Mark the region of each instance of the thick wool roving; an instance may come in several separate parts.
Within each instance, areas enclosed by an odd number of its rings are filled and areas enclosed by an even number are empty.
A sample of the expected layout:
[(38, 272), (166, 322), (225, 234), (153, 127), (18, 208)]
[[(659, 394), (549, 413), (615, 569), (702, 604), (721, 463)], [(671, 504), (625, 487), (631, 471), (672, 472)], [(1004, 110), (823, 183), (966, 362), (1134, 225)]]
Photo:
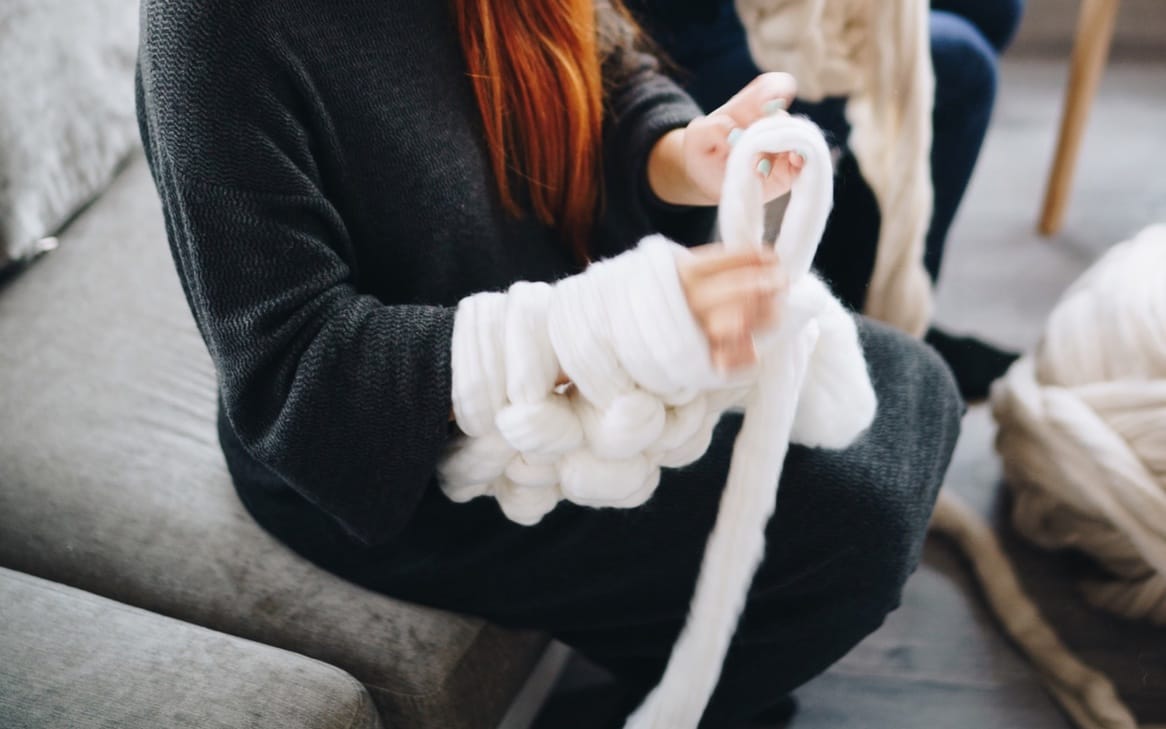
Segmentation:
[[(1045, 549), (1075, 549), (1085, 552), (1110, 571), (1112, 580), (1083, 585), (1086, 598), (1095, 605), (1124, 616), (1166, 625), (1166, 225), (1148, 228), (1132, 240), (1115, 246), (1065, 292), (1051, 315), (1037, 352), (1018, 361), (992, 389), (992, 411), (999, 427), (995, 445), (1003, 460), (1006, 481), (1014, 496), (1012, 519), (1017, 531)], [(996, 537), (983, 519), (946, 491), (940, 494), (931, 529), (954, 540), (971, 562), (989, 605), (1010, 637), (1029, 657), (1052, 694), (1080, 729), (1137, 729), (1138, 723), (1105, 676), (1083, 664), (1068, 650), (1022, 589)]]
[[(728, 378), (712, 369), (707, 342), (689, 310), (676, 270), (676, 259), (691, 252), (659, 236), (648, 237), (632, 250), (592, 265), (584, 272), (551, 285), (522, 282), (503, 293), (478, 293), (459, 302), (453, 337), (453, 400), (455, 416), (466, 437), (455, 443), (439, 470), (443, 491), (456, 502), (491, 495), (512, 521), (535, 524), (563, 498), (585, 506), (629, 508), (645, 503), (657, 488), (661, 467), (680, 467), (698, 459), (708, 447), (714, 425), (728, 408), (745, 409), (715, 527), (707, 546), (686, 626), (677, 642), (661, 682), (629, 720), (628, 729), (691, 729), (697, 726), (716, 683), (753, 576), (764, 554), (766, 525), (775, 508), (777, 485), (790, 441), (838, 449), (854, 441), (872, 422), (877, 405), (852, 317), (809, 270), (832, 204), (832, 164), (822, 133), (808, 120), (784, 116), (760, 121), (744, 132), (730, 156), (720, 211), (722, 236), (729, 247), (758, 246), (763, 238), (763, 202), (755, 165), (759, 154), (796, 151), (806, 159), (775, 245), (789, 271), (791, 284), (782, 325), (757, 343), (761, 362), (748, 373)], [(568, 392), (554, 386), (560, 370), (572, 381)]]
[(1091, 603), (1128, 618), (1144, 619), (1166, 626), (1166, 227), (1160, 224), (1111, 249), (1065, 293), (1051, 315), (1036, 353), (1017, 362), (992, 391), (992, 406), (999, 428), (996, 446), (1003, 459), (1007, 482), (1014, 495), (1013, 521), (1018, 531), (1045, 549), (1072, 548), (1086, 552), (1107, 568), (1113, 578), (1083, 586)]
[[(1014, 499), (1012, 517), (1016, 530), (1045, 549), (1076, 549), (1089, 555), (1108, 570), (1112, 579), (1084, 584), (1084, 594), (1092, 604), (1126, 617), (1166, 625), (1166, 226), (1158, 224), (1110, 250), (1068, 289), (1054, 308), (1036, 353), (1019, 360), (992, 389), (992, 410), (999, 427), (996, 443)], [(1082, 682), (1078, 673), (1064, 672), (1078, 680), (1051, 687), (1081, 727), (1136, 727), (1136, 723), (1105, 681)]]
[(924, 240), (932, 213), (930, 157), (932, 134), (931, 116), (934, 99), (934, 77), (930, 56), (928, 0), (736, 0), (736, 8), (746, 31), (750, 53), (760, 68), (788, 72), (797, 78), (799, 98), (815, 101), (831, 96), (847, 96), (847, 114), (852, 127), (850, 143), (863, 174), (876, 196), (882, 219), (875, 265), (863, 312), (917, 336), (924, 332), (931, 316), (931, 283), (923, 264)]

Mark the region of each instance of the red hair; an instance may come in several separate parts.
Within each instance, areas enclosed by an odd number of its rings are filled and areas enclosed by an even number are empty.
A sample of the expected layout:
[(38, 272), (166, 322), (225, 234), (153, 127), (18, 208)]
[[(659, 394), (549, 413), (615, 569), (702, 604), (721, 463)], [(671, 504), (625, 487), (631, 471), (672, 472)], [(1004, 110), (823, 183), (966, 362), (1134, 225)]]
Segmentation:
[(504, 208), (510, 215), (522, 216), (524, 199), (531, 213), (542, 223), (554, 228), (582, 262), (587, 260), (590, 233), (602, 199), (602, 154), (603, 86), (595, 0), (453, 0), (457, 27), (482, 118), (493, 171)]

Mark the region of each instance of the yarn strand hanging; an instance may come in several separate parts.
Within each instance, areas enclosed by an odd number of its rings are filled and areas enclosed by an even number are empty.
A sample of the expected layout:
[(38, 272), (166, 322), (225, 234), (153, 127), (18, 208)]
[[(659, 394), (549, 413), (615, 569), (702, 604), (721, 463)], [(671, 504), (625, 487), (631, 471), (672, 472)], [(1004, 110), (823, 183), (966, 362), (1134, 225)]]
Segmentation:
[[(661, 236), (649, 236), (635, 248), (552, 285), (520, 282), (507, 292), (475, 294), (459, 302), (452, 341), (453, 401), (456, 420), (466, 437), (455, 442), (438, 469), (442, 490), (455, 502), (489, 495), (512, 521), (533, 525), (564, 499), (590, 507), (632, 508), (646, 502), (660, 483), (660, 468), (688, 465), (706, 452), (716, 423), (730, 407), (745, 410), (714, 528), (708, 541), (687, 620), (659, 684), (628, 720), (626, 729), (696, 729), (712, 693), (765, 546), (765, 528), (775, 508), (777, 487), (789, 442), (843, 449), (872, 423), (877, 403), (852, 317), (809, 270), (832, 205), (832, 162), (820, 130), (806, 119), (781, 116), (757, 122), (742, 134), (729, 158), (719, 214), (726, 247), (762, 246), (764, 204), (755, 167), (759, 155), (795, 151), (805, 159), (775, 244), (792, 281), (781, 326), (758, 340), (759, 364), (744, 374), (728, 377), (712, 369), (707, 342), (690, 312), (676, 273), (676, 258), (693, 254)], [(559, 369), (574, 383), (570, 395), (554, 389)]]
[[(1121, 579), (1084, 587), (1091, 603), (1125, 616), (1166, 623), (1166, 549), (1163, 476), (1166, 466), (1166, 392), (1160, 368), (1154, 382), (1109, 382), (1064, 389), (1033, 384), (1038, 380), (1059, 381), (1047, 371), (1049, 362), (1075, 362), (1105, 349), (1092, 342), (1073, 351), (1044, 352), (1042, 373), (1023, 361), (1015, 366), (993, 394), (993, 407), (1002, 428), (996, 444), (1005, 462), (1009, 485), (1018, 491), (1013, 519), (1018, 529), (1045, 548), (1059, 548), (1072, 541), (1099, 555)], [(799, 82), (799, 97), (815, 102), (829, 96), (847, 96), (847, 115), (852, 127), (850, 145), (879, 205), (882, 224), (864, 313), (920, 336), (930, 319), (931, 290), (922, 262), (924, 238), (932, 211), (930, 155), (934, 78), (929, 55), (929, 1), (920, 0), (734, 0), (752, 56), (761, 69), (792, 73)], [(931, 529), (951, 539), (967, 558), (1004, 630), (1028, 656), (1055, 698), (1081, 729), (1132, 729), (1138, 725), (1107, 679), (1074, 657), (1022, 589), (996, 536), (982, 517), (946, 488), (939, 495)], [(1142, 291), (1139, 305), (1123, 319), (1110, 313), (1104, 324), (1088, 331), (1129, 331), (1123, 322), (1143, 320), (1144, 341), (1161, 343), (1166, 327), (1165, 304)], [(1148, 280), (1145, 272), (1159, 272), (1154, 291), (1166, 291), (1163, 254), (1146, 253), (1139, 271), (1108, 262), (1106, 270), (1122, 270), (1132, 280)], [(1016, 484), (1053, 482), (1113, 483), (1111, 494), (1107, 488), (1065, 488), (1055, 497), (1051, 489), (1018, 488)], [(1073, 464), (1074, 475), (1052, 475), (1061, 463)], [(1165, 236), (1161, 226), (1140, 235), (1160, 240)], [(1110, 294), (1123, 289), (1121, 280), (1111, 280)]]

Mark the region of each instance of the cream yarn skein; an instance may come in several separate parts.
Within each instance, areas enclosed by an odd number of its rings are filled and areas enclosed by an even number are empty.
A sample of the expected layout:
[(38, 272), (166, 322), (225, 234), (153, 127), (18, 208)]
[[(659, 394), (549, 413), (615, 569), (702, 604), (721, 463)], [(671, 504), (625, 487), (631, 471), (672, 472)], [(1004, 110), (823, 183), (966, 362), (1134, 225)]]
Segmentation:
[(1004, 462), (1006, 480), (1014, 495), (1013, 523), (1019, 532), (1045, 549), (1075, 548), (1091, 556), (1109, 571), (1113, 579), (1084, 585), (1084, 594), (1092, 604), (1127, 618), (1145, 619), (1166, 627), (1166, 226), (1159, 224), (1112, 248), (1063, 295), (1050, 317), (1040, 345), (1032, 356), (1020, 360), (992, 390), (992, 406), (999, 428), (996, 446)]
[[(760, 121), (744, 132), (731, 153), (719, 213), (726, 246), (760, 246), (764, 232), (761, 187), (754, 168), (759, 154), (798, 151), (807, 161), (795, 184), (776, 246), (790, 274), (791, 286), (782, 325), (757, 343), (761, 363), (744, 375), (727, 378), (712, 370), (707, 343), (691, 314), (676, 274), (676, 258), (692, 253), (658, 235), (644, 239), (637, 247), (554, 284), (517, 283), (506, 293), (478, 293), (459, 302), (452, 345), (453, 401), (456, 420), (467, 437), (454, 443), (438, 471), (443, 490), (454, 502), (486, 495), (494, 497), (508, 518), (520, 523), (536, 523), (563, 498), (586, 506), (628, 508), (643, 504), (657, 489), (661, 467), (682, 466), (699, 458), (708, 448), (713, 427), (727, 408), (745, 409), (717, 519), (707, 546), (685, 628), (676, 644), (661, 682), (627, 722), (628, 729), (695, 729), (713, 690), (765, 544), (765, 527), (775, 507), (777, 486), (789, 442), (837, 448), (851, 444), (872, 422), (877, 404), (852, 317), (809, 270), (832, 204), (832, 163), (820, 130), (807, 120), (784, 116)], [(570, 394), (554, 389), (559, 368), (574, 384)]]
[[(1006, 481), (1014, 496), (1012, 520), (1018, 532), (1046, 549), (1078, 549), (1092, 556), (1114, 575), (1110, 582), (1084, 584), (1085, 597), (1093, 604), (1129, 618), (1143, 618), (1160, 625), (1166, 623), (1166, 225), (1148, 228), (1132, 240), (1115, 246), (1069, 288), (1054, 309), (1036, 353), (1017, 362), (992, 389), (992, 410), (999, 427), (995, 445), (1003, 460)], [(992, 529), (948, 490), (941, 493), (931, 525), (933, 531), (951, 538), (969, 559), (990, 607), (1006, 632), (1028, 656), (1052, 694), (1080, 729), (1137, 729), (1138, 723), (1105, 676), (1083, 664), (1070, 652), (1024, 592)]]

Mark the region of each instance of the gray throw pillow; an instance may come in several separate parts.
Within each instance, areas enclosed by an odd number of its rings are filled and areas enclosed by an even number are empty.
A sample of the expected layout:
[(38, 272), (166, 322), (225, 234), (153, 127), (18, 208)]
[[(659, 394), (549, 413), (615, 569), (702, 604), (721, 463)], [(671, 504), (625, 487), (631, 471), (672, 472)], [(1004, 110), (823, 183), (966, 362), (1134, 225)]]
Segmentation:
[(0, 5), (0, 266), (28, 256), (45, 247), (41, 240), (53, 234), (109, 183), (120, 164), (138, 143), (134, 106), (133, 71), (137, 45), (138, 0), (1, 0)]

